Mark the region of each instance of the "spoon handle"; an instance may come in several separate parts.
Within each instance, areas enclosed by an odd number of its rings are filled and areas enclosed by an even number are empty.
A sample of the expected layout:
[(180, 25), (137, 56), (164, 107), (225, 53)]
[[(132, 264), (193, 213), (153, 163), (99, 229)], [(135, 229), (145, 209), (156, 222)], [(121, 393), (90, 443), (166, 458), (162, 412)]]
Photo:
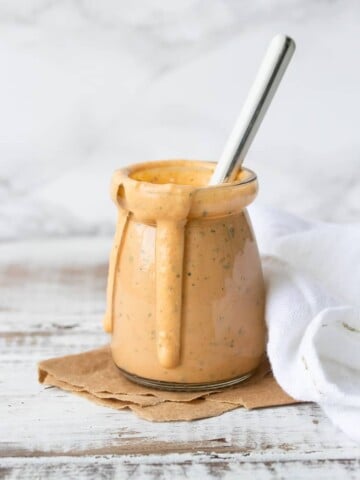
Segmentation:
[(254, 82), (251, 88), (239, 117), (228, 139), (222, 154), (208, 185), (215, 185), (234, 180), (240, 169), (245, 156), (262, 121), (295, 50), (295, 43), (290, 37), (279, 34), (274, 37), (269, 46)]

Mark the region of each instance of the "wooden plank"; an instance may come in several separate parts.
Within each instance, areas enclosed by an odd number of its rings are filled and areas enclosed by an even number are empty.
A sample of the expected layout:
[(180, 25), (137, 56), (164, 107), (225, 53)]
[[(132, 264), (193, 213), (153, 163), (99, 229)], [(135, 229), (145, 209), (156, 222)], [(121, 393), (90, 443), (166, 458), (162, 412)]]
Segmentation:
[[(76, 241), (34, 242), (31, 246), (31, 259), (28, 251), (18, 256), (18, 246), (7, 245), (0, 254), (0, 476), (7, 478), (113, 478), (117, 476), (124, 478), (237, 478), (240, 473), (242, 478), (355, 478), (359, 466), (360, 448), (334, 428), (316, 405), (305, 405), (250, 411), (240, 409), (217, 417), (199, 421), (164, 424), (150, 423), (139, 419), (129, 412), (118, 412), (91, 404), (85, 400), (53, 388), (45, 388), (37, 383), (36, 364), (40, 359), (91, 349), (107, 342), (109, 338), (101, 330), (101, 320), (105, 307), (106, 258), (104, 244), (110, 245), (110, 239), (100, 240), (81, 239)], [(97, 249), (101, 252), (89, 260), (87, 253)], [(47, 263), (60, 251), (55, 266)]]
[[(60, 327), (70, 325), (77, 319), (97, 316), (101, 317), (104, 312), (107, 269), (107, 259), (110, 248), (111, 238), (80, 238), (70, 239), (25, 242), (15, 242), (8, 244), (2, 244), (0, 250), (0, 331), (17, 331), (46, 330), (53, 322)], [(94, 326), (98, 329), (98, 323), (92, 322)], [(80, 330), (83, 323), (79, 322)]]
[(126, 411), (119, 412), (97, 406), (77, 397), (52, 388), (36, 392), (37, 387), (35, 377), (27, 370), (21, 378), (22, 382), (32, 387), (34, 394), (19, 393), (0, 397), (0, 421), (2, 433), (0, 443), (0, 456), (41, 456), (125, 454), (131, 453), (138, 454), (167, 453), (200, 451), (229, 453), (234, 452), (246, 454), (251, 460), (265, 461), (284, 459), (322, 459), (359, 458), (360, 454), (358, 447), (330, 425), (318, 407), (309, 405), (252, 411), (241, 409), (216, 417), (195, 422), (149, 423)]
[(21, 274), (17, 271), (16, 275), (22, 276), (20, 281), (15, 277), (12, 269), (6, 269), (0, 272), (0, 288), (1, 292), (0, 307), (1, 331), (43, 331), (50, 327), (64, 328), (76, 324), (82, 329), (82, 319), (92, 319), (91, 325), (98, 328), (99, 324), (95, 324), (95, 316), (101, 319), (105, 306), (105, 280), (106, 266), (99, 267), (88, 267), (81, 272), (70, 269), (63, 269), (59, 271), (46, 270), (41, 272), (22, 269)]
[(244, 480), (257, 480), (287, 478), (294, 480), (329, 480), (355, 480), (359, 478), (360, 461), (351, 459), (318, 461), (250, 462), (240, 456), (223, 454), (177, 454), (179, 455), (129, 456), (92, 456), (79, 458), (65, 457), (60, 458), (8, 459), (1, 463), (0, 470), (0, 477), (9, 480), (19, 479), (23, 480), (36, 478), (53, 479), (75, 478), (80, 480), (85, 479), (109, 479), (119, 478), (124, 479), (160, 480), (170, 478), (174, 480), (193, 479), (209, 479), (236, 480), (240, 478)]
[[(222, 416), (196, 422), (164, 424), (150, 423), (139, 419), (129, 412), (118, 412), (91, 404), (85, 400), (53, 388), (45, 388), (37, 383), (36, 361), (49, 356), (81, 351), (99, 345), (99, 336), (94, 332), (74, 333), (72, 329), (46, 335), (26, 334), (1, 338), (0, 359), (0, 369), (2, 373), (0, 380), (0, 423), (3, 434), (0, 443), (1, 456), (58, 455), (82, 455), (103, 454), (171, 452), (201, 450), (221, 452), (247, 452), (251, 458), (263, 459), (265, 454), (277, 459), (291, 456), (295, 459), (304, 458), (340, 458), (345, 454), (347, 458), (359, 458), (359, 448), (331, 425), (316, 405), (304, 405), (251, 411), (241, 410), (230, 412)], [(27, 425), (36, 425), (35, 430)]]

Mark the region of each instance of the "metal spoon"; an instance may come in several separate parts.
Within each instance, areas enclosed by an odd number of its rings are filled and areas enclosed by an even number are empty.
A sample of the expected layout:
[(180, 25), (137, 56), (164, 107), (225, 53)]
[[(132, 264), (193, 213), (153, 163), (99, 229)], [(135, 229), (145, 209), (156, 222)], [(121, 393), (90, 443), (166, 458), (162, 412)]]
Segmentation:
[(210, 180), (209, 185), (214, 185), (229, 182), (235, 179), (240, 169), (246, 154), (251, 144), (262, 121), (295, 50), (295, 42), (289, 37), (284, 35), (278, 34), (271, 41), (256, 78), (251, 88), (239, 117), (229, 137), (219, 161)]

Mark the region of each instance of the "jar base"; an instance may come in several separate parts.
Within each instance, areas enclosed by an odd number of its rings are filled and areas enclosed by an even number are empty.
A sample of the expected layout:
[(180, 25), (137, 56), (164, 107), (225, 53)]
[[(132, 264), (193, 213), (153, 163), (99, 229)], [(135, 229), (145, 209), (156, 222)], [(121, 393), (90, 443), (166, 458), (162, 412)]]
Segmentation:
[(140, 385), (160, 390), (189, 392), (204, 391), (212, 391), (236, 385), (246, 380), (252, 376), (255, 371), (254, 370), (248, 373), (227, 380), (223, 380), (215, 382), (195, 383), (184, 383), (170, 382), (154, 380), (135, 375), (128, 372), (119, 367), (117, 367), (122, 374), (129, 380)]

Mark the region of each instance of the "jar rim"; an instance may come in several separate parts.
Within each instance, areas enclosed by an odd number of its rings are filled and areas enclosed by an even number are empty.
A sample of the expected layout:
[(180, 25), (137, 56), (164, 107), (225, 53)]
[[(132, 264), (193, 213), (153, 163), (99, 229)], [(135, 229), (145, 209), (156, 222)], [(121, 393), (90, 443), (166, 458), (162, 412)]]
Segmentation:
[[(115, 204), (136, 214), (140, 218), (176, 218), (181, 219), (208, 216), (217, 216), (226, 211), (229, 215), (242, 210), (255, 199), (258, 189), (257, 175), (249, 169), (242, 169), (235, 181), (218, 185), (207, 185), (216, 163), (196, 160), (160, 160), (156, 161), (134, 164), (114, 172), (111, 185), (111, 196)], [(162, 168), (169, 168), (165, 176)], [(197, 175), (191, 174), (191, 170), (197, 171)], [(136, 175), (140, 172), (148, 173)]]
[(216, 165), (216, 161), (210, 161), (181, 159), (156, 160), (137, 163), (118, 169), (128, 176), (128, 180), (146, 185), (149, 189), (150, 185), (160, 190), (167, 189), (171, 185), (176, 185), (177, 188), (182, 189), (201, 190), (205, 190), (233, 187), (246, 185), (257, 181), (257, 174), (252, 170), (242, 166), (239, 175), (245, 173), (246, 177), (241, 179), (237, 179), (231, 182), (228, 182), (216, 185), (194, 185), (171, 182), (155, 182), (147, 181), (142, 179), (134, 178), (133, 174), (143, 171), (159, 168), (167, 168), (183, 166), (188, 169), (201, 167), (204, 171), (206, 170), (212, 173)]

